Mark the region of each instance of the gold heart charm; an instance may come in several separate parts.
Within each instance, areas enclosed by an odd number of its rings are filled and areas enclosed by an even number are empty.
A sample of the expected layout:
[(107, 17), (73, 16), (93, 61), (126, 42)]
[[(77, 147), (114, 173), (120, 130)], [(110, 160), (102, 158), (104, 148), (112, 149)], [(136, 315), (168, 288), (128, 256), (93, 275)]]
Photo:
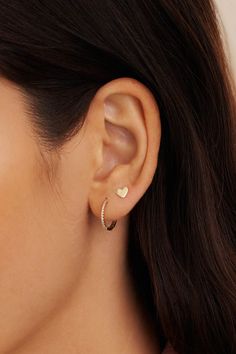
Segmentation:
[(125, 198), (128, 192), (128, 187), (123, 187), (125, 188), (118, 188), (116, 192), (117, 195), (122, 198)]

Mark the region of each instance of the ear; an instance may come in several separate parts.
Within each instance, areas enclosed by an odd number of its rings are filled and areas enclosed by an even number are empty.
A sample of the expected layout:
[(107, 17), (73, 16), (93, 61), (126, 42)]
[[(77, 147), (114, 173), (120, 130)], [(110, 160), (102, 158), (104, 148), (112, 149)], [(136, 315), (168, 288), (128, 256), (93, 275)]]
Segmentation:
[[(93, 213), (96, 217), (100, 217), (101, 208), (106, 196), (110, 205), (106, 209), (106, 220), (111, 220), (118, 219), (128, 214), (143, 195), (151, 183), (157, 167), (161, 135), (161, 128), (159, 110), (155, 98), (149, 89), (137, 80), (129, 78), (118, 78), (104, 85), (98, 90), (88, 113), (88, 123), (93, 132), (92, 137), (91, 153), (94, 154), (93, 176), (89, 196), (89, 205)], [(125, 198), (121, 198), (116, 193), (116, 189), (125, 187), (128, 187), (128, 193)]]

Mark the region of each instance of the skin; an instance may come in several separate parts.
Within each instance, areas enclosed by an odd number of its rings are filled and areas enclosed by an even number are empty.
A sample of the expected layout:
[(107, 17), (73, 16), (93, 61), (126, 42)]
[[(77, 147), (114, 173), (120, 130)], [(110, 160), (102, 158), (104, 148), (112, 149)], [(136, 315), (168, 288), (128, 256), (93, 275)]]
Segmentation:
[[(127, 264), (127, 230), (129, 213), (145, 192), (151, 182), (157, 167), (161, 133), (160, 119), (158, 106), (151, 92), (142, 84), (134, 79), (122, 78), (111, 81), (100, 88), (91, 102), (83, 128), (58, 151), (47, 151), (43, 149), (38, 138), (33, 131), (21, 93), (16, 85), (1, 77), (0, 82), (0, 237), (0, 353), (23, 354), (96, 354), (131, 354), (160, 353), (157, 336), (145, 311), (137, 298)], [(105, 212), (106, 223), (116, 218), (118, 224), (111, 232), (103, 229), (100, 220), (101, 206), (106, 195), (109, 199)], [(127, 185), (130, 190), (124, 199), (115, 194), (116, 189)]]

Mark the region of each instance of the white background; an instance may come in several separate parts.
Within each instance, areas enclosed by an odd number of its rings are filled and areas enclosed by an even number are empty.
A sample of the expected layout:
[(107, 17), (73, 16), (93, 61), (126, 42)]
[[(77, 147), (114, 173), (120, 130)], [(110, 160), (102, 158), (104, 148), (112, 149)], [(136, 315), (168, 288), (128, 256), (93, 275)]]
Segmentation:
[(225, 49), (227, 53), (228, 59), (232, 68), (234, 77), (236, 80), (236, 0), (215, 0), (215, 3), (219, 12), (221, 19), (223, 27), (222, 33), (224, 37)]

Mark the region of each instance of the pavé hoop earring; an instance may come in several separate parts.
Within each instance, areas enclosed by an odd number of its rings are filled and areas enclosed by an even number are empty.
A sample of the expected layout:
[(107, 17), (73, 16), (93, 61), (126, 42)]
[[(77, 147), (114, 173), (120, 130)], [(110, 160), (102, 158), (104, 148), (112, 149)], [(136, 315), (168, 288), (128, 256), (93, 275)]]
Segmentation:
[[(116, 226), (117, 220), (113, 220), (110, 225), (107, 225), (105, 221), (105, 208), (108, 202), (108, 198), (106, 197), (102, 205), (101, 212), (101, 221), (102, 225), (105, 229), (109, 231), (113, 229)], [(125, 198), (128, 192), (128, 187), (123, 187), (125, 188), (118, 188), (116, 191), (116, 193), (119, 197), (124, 198)]]
[(101, 221), (102, 225), (105, 229), (109, 231), (113, 229), (115, 226), (117, 222), (117, 220), (113, 220), (110, 225), (106, 225), (104, 214), (105, 208), (108, 202), (108, 198), (106, 197), (103, 203), (101, 210)]

